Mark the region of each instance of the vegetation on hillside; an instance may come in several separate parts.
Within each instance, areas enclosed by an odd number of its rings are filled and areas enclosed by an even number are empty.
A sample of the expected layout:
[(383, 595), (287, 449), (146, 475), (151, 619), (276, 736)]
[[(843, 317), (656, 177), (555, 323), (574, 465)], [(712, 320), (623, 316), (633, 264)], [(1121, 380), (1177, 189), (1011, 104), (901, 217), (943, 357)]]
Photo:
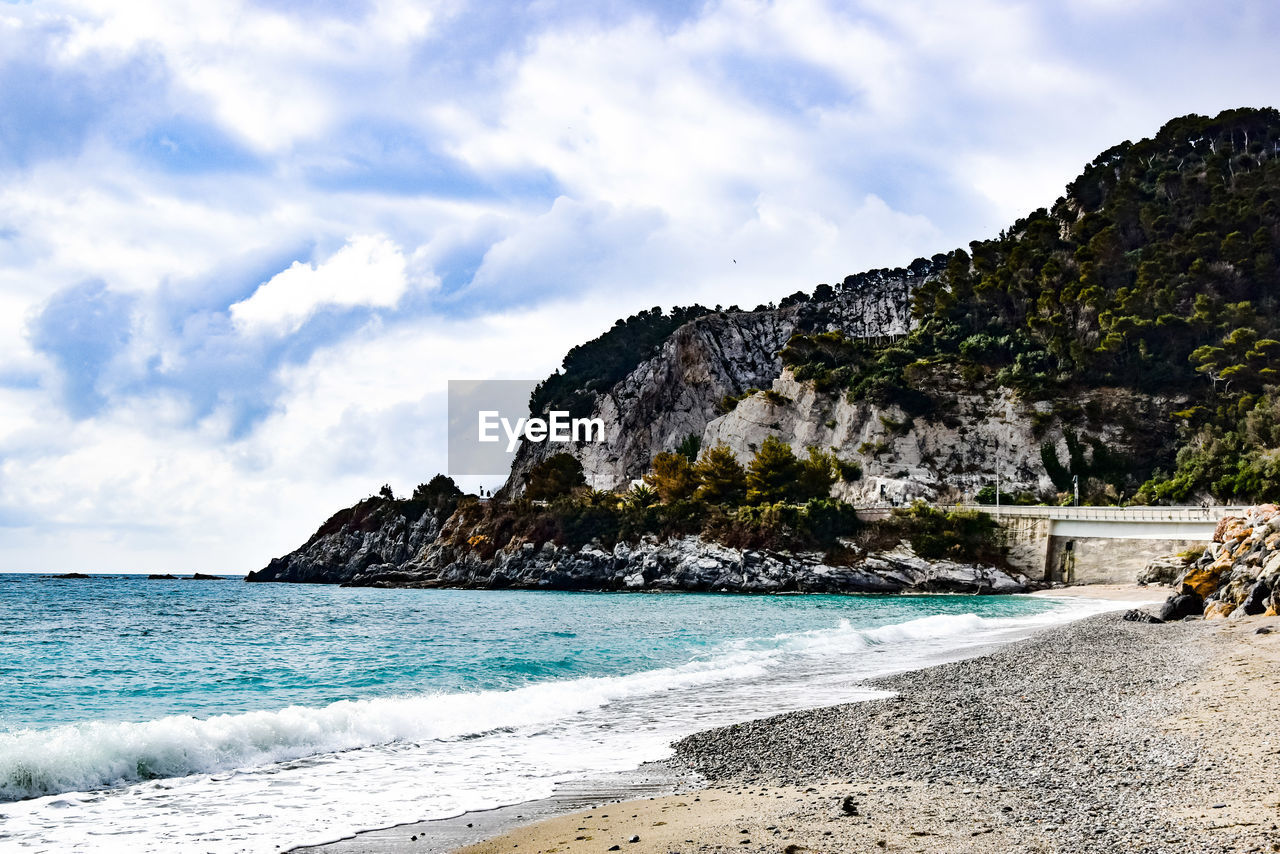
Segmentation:
[[(1280, 113), (1271, 108), (1228, 110), (1213, 118), (1191, 115), (1170, 121), (1151, 138), (1113, 146), (1090, 162), (1051, 208), (1036, 210), (993, 239), (912, 263), (905, 271), (877, 270), (847, 278), (841, 287), (854, 290), (888, 274), (915, 276), (912, 312), (918, 326), (894, 342), (849, 340), (834, 332), (797, 335), (782, 353), (785, 364), (819, 389), (902, 409), (911, 417), (943, 416), (955, 388), (1010, 389), (1026, 401), (1052, 400), (1053, 410), (1037, 427), (1054, 423), (1070, 436), (1070, 460), (1045, 456), (1046, 471), (1061, 491), (1077, 475), (1088, 499), (1183, 503), (1207, 496), (1234, 501), (1280, 500), (1280, 447), (1274, 427), (1280, 380)], [(532, 400), (535, 413), (554, 405), (585, 415), (595, 399), (657, 350), (678, 326), (711, 310), (693, 305), (667, 314), (656, 308), (619, 322), (604, 335), (571, 350), (561, 371), (540, 384)], [(1083, 391), (1122, 388), (1180, 402), (1164, 411), (1135, 412), (1123, 401), (1112, 408), (1075, 402)], [(1088, 437), (1098, 423), (1117, 423), (1151, 439), (1131, 457), (1120, 457)], [(782, 302), (820, 315), (835, 292), (824, 284), (811, 296), (799, 291)], [(733, 395), (721, 403), (726, 412), (741, 398)]]
[[(1137, 500), (1186, 501), (1208, 494), (1227, 501), (1280, 498), (1280, 452), (1271, 428), (1280, 374), (1280, 284), (1277, 261), (1280, 232), (1280, 112), (1268, 109), (1227, 111), (1214, 118), (1188, 116), (1169, 122), (1154, 138), (1115, 146), (1097, 157), (1050, 210), (1039, 209), (997, 237), (948, 254), (941, 272), (915, 291), (913, 309), (918, 327), (898, 342), (879, 347), (831, 333), (794, 338), (781, 355), (796, 374), (822, 388), (927, 416), (947, 406), (940, 377), (956, 373), (969, 387), (1007, 387), (1029, 400), (1055, 400), (1055, 414), (1065, 426), (1084, 424), (1087, 413), (1072, 403), (1082, 390), (1115, 387), (1188, 400), (1176, 413), (1176, 442), (1153, 441), (1148, 453), (1133, 459), (1107, 458), (1106, 448), (1089, 448), (1069, 461), (1045, 460), (1050, 476), (1083, 475)], [(1133, 412), (1092, 413), (1122, 420)]]
[(530, 401), (531, 413), (542, 415), (553, 409), (569, 411), (575, 418), (589, 415), (594, 404), (594, 395), (609, 390), (645, 360), (655, 355), (664, 341), (683, 324), (713, 310), (696, 304), (691, 306), (674, 308), (669, 314), (656, 307), (617, 321), (612, 328), (596, 338), (572, 348), (564, 358), (561, 369), (536, 386)]
[(744, 467), (725, 444), (705, 449), (693, 460), (681, 453), (666, 452), (656, 455), (643, 482), (622, 493), (592, 490), (583, 481), (580, 463), (569, 454), (556, 454), (532, 467), (525, 496), (511, 501), (462, 501), (448, 536), (455, 547), (473, 550), (486, 559), (507, 545), (528, 543), (539, 549), (547, 542), (576, 549), (593, 543), (607, 549), (648, 536), (663, 538), (696, 535), (731, 547), (780, 551), (823, 550), (832, 563), (854, 562), (870, 548), (889, 548), (906, 539), (922, 557), (1002, 563), (1005, 549), (998, 529), (988, 515), (975, 512), (947, 513), (920, 506), (895, 511), (889, 521), (861, 524), (852, 506), (829, 496), (833, 485), (842, 475), (842, 464), (833, 454), (812, 447), (799, 457), (783, 441), (771, 436)]

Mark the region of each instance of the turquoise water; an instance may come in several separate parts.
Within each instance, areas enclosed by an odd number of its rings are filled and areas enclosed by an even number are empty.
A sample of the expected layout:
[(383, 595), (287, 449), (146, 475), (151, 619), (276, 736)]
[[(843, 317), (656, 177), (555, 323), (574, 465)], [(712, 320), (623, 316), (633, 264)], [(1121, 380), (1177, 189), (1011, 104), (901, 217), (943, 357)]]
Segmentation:
[(1101, 606), (1028, 597), (639, 595), (535, 592), (378, 590), (121, 577), (71, 579), (0, 575), (0, 801), (0, 841), (17, 839), (43, 851), (78, 844), (104, 845), (93, 829), (110, 819), (114, 841), (134, 852), (198, 844), (204, 850), (252, 851), (336, 837), (352, 830), (513, 802), (545, 794), (557, 780), (628, 767), (664, 755), (671, 740), (705, 726), (869, 695), (858, 681), (882, 673), (917, 667), (1097, 610)]
[(513, 689), (536, 681), (625, 674), (683, 663), (707, 654), (723, 642), (834, 626), (843, 618), (867, 629), (928, 615), (973, 613), (978, 602), (983, 616), (1024, 616), (1045, 611), (1054, 603), (1032, 598), (805, 596), (631, 595), (547, 592), (374, 590), (313, 586), (111, 577), (86, 580), (0, 575), (0, 633), (6, 654), (0, 668), (0, 731), (97, 720), (137, 721), (175, 714), (212, 715), (416, 692), (468, 692)]

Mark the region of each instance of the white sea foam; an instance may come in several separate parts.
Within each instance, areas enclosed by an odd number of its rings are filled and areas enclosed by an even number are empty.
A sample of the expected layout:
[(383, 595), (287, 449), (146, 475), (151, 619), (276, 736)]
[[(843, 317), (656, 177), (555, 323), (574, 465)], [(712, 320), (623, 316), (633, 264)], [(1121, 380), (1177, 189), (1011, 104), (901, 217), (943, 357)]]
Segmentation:
[(763, 673), (760, 656), (739, 654), (626, 676), (588, 678), (540, 683), (510, 691), (407, 696), (336, 702), (320, 708), (292, 706), (279, 710), (217, 715), (204, 719), (176, 715), (143, 722), (96, 722), (0, 734), (0, 799), (7, 800), (116, 786), (146, 780), (234, 770), (315, 755), (400, 742), (444, 740), (549, 723), (629, 696), (754, 676)]
[(767, 714), (870, 696), (857, 680), (963, 656), (966, 649), (1026, 635), (1039, 628), (1119, 607), (1116, 603), (1074, 600), (1031, 617), (995, 618), (967, 614), (935, 615), (875, 628), (855, 628), (845, 621), (832, 628), (726, 643), (696, 662), (629, 675), (544, 682), (509, 691), (391, 697), (200, 718), (172, 717), (137, 723), (94, 723), (0, 734), (0, 794), (29, 800), (0, 805), (0, 839), (20, 839), (39, 852), (79, 847), (140, 852), (197, 846), (206, 851), (262, 851), (337, 838), (356, 830), (543, 797), (558, 780), (626, 768), (666, 755), (670, 741), (697, 729)]

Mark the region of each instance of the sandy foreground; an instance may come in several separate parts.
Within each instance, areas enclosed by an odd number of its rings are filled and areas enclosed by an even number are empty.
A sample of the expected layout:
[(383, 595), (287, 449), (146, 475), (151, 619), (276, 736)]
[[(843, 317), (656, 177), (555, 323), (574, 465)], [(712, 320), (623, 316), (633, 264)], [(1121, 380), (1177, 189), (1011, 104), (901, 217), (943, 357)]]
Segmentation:
[[(1280, 668), (1280, 618), (1198, 621), (1159, 625), (1123, 622), (1117, 612), (1054, 628), (981, 657), (881, 679), (872, 684), (899, 692), (892, 698), (793, 713), (701, 733), (679, 742), (674, 766), (702, 774), (708, 786), (678, 794), (621, 801), (537, 821), (457, 850), (466, 854), (623, 851), (630, 854), (716, 852), (1110, 852), (1280, 852), (1280, 694), (1274, 687)], [(1164, 589), (1113, 586), (1052, 591), (1139, 602), (1162, 600)], [(436, 845), (411, 833), (415, 826), (398, 829), (396, 843), (376, 850), (431, 851)]]
[(1103, 599), (1114, 601), (1129, 602), (1137, 604), (1161, 602), (1171, 593), (1170, 588), (1158, 586), (1140, 586), (1136, 584), (1098, 584), (1090, 585), (1070, 586), (1032, 592), (1026, 595), (1037, 597)]

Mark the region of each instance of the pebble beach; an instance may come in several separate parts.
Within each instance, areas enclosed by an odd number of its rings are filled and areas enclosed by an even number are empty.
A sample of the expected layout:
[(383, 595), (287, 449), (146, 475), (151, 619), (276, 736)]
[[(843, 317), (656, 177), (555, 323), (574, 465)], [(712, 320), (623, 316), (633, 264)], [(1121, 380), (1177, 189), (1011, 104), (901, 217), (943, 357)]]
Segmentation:
[(1124, 621), (1118, 611), (1052, 629), (987, 655), (877, 680), (873, 685), (896, 693), (889, 698), (798, 712), (702, 732), (677, 743), (675, 763), (706, 782), (675, 794), (610, 804), (522, 826), (460, 851), (472, 854), (504, 852), (779, 852), (1124, 852), (1280, 852), (1280, 790), (1275, 773), (1280, 740), (1271, 724), (1280, 709), (1272, 679), (1280, 667), (1280, 619), (1269, 617), (1151, 625)]

